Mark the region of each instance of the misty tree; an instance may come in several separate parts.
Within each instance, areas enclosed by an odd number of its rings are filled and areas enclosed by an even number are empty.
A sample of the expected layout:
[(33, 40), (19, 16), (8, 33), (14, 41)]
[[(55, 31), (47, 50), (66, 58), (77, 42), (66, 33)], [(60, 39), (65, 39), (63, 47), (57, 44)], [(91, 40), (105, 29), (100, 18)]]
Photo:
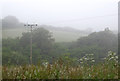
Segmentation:
[(95, 54), (96, 60), (100, 60), (100, 59), (105, 57), (106, 56), (108, 51), (112, 51), (117, 53), (118, 52), (117, 50), (118, 46), (117, 48), (118, 44), (118, 39), (117, 35), (110, 31), (109, 29), (109, 32), (107, 28), (107, 30), (105, 29), (104, 31), (96, 32), (94, 32), (85, 37), (82, 37), (78, 39), (75, 43), (70, 46), (70, 50), (71, 48), (70, 52), (72, 53), (72, 58), (73, 56), (78, 57), (80, 57), (86, 55), (84, 54), (88, 54), (92, 53)]
[[(54, 38), (52, 38), (52, 34), (47, 30), (43, 28), (38, 28), (34, 30), (33, 29), (32, 35), (32, 39), (33, 53), (33, 57), (37, 58), (39, 55), (43, 56), (48, 55), (48, 57), (51, 53), (53, 49), (54, 42)], [(28, 51), (27, 54), (29, 54), (30, 48), (30, 39), (31, 35), (30, 37), (31, 33), (29, 32), (25, 33), (23, 33), (21, 38), (20, 39), (20, 48), (21, 46), (22, 50), (27, 50)], [(24, 51), (22, 52), (25, 53)]]
[(19, 20), (14, 16), (7, 16), (3, 19), (2, 20), (2, 25), (3, 29), (8, 29), (19, 28), (23, 27), (23, 23), (19, 22)]
[(116, 35), (111, 31), (107, 29), (104, 30), (106, 31), (95, 32), (90, 34), (86, 37), (81, 37), (83, 38), (78, 39), (77, 44), (78, 46), (82, 46), (86, 45), (87, 46), (96, 45), (105, 49), (107, 49), (111, 50), (115, 47), (117, 47), (117, 41), (118, 43), (117, 36), (118, 35)]
[[(9, 38), (3, 39), (3, 50), (2, 48), (3, 54), (3, 63), (6, 64), (17, 64), (29, 63), (30, 49), (30, 37), (31, 33), (29, 32), (25, 32), (27, 33), (23, 33), (22, 36), (22, 37), (13, 38)], [(33, 52), (33, 64), (35, 64), (39, 62), (40, 60), (41, 62), (41, 58), (44, 59), (49, 59), (51, 55), (54, 48), (54, 38), (52, 38), (52, 34), (47, 30), (43, 28), (39, 28), (34, 30), (33, 30), (32, 34), (33, 38), (32, 36), (33, 44), (32, 42)], [(23, 59), (23, 63), (22, 62)]]

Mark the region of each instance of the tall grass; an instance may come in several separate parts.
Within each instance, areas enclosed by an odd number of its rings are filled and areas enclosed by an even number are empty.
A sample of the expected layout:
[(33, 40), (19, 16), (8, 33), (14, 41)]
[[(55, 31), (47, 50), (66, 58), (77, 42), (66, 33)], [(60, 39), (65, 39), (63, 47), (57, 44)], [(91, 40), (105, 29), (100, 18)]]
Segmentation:
[[(118, 79), (118, 63), (115, 59), (117, 58), (115, 54), (111, 52), (109, 52), (108, 57), (104, 58), (106, 59), (104, 63), (94, 64), (89, 65), (89, 64), (82, 65), (80, 64), (76, 66), (71, 66), (71, 64), (66, 62), (66, 63), (61, 59), (58, 60), (52, 64), (49, 64), (48, 62), (41, 65), (36, 65), (38, 66), (32, 65), (16, 66), (3, 66), (2, 73), (3, 79)], [(113, 60), (113, 56), (115, 56), (114, 58)], [(85, 62), (86, 64), (86, 61)]]

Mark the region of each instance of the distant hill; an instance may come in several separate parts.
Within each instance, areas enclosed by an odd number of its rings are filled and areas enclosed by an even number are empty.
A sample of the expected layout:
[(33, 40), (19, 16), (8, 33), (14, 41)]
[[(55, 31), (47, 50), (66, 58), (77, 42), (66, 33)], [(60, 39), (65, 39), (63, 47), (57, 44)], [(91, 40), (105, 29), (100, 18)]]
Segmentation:
[(72, 32), (85, 34), (90, 34), (92, 32), (88, 30), (83, 30), (85, 31), (81, 30), (75, 29), (71, 27), (57, 27), (45, 25), (41, 25), (38, 27), (42, 27), (48, 30), (59, 31)]
[(91, 33), (92, 32), (83, 31), (79, 30), (69, 27), (56, 27), (44, 25), (42, 25), (38, 27), (42, 27), (48, 30), (52, 33), (54, 38), (55, 38), (56, 42), (68, 42), (75, 41), (79, 38), (87, 35)]
[[(61, 28), (63, 27), (59, 28), (50, 26), (44, 26), (46, 27), (43, 26), (39, 26), (42, 27), (50, 31), (55, 39), (56, 42), (70, 42), (75, 41), (79, 38), (87, 35), (89, 34), (86, 32), (71, 28)], [(3, 38), (11, 37), (12, 38), (20, 36), (19, 37), (21, 36), (23, 32), (29, 32), (29, 30), (30, 29), (26, 28), (21, 27), (23, 28), (17, 28), (11, 29), (13, 28), (9, 29), (4, 29), (3, 32)]]
[[(37, 27), (42, 27), (50, 31), (53, 35), (53, 38), (54, 36), (56, 42), (70, 42), (75, 41), (79, 38), (83, 36), (85, 36), (91, 33), (91, 31), (87, 30), (83, 30), (85, 31), (76, 29), (69, 27), (57, 27), (45, 25), (41, 25)], [(3, 34), (2, 32), (3, 38), (12, 37), (12, 38), (16, 37), (20, 36), (19, 37), (21, 36), (23, 32), (29, 32), (30, 29), (28, 27), (24, 27), (24, 23), (22, 23), (14, 16), (8, 16), (3, 19), (2, 20), (2, 24)]]

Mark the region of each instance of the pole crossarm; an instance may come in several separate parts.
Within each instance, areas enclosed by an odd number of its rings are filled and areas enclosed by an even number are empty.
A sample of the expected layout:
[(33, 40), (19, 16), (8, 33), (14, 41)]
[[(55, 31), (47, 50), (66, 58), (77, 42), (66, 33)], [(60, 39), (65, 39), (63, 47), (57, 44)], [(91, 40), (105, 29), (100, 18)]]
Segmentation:
[(37, 24), (24, 24), (24, 26), (37, 26)]

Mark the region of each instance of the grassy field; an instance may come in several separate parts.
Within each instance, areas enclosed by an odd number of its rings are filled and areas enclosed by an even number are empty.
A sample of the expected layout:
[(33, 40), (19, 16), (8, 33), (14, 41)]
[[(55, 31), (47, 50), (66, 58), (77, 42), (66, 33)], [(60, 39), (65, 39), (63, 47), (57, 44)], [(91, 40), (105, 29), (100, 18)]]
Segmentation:
[(23, 36), (22, 35), (23, 32), (27, 32), (29, 30), (25, 29), (21, 28), (23, 29), (10, 29), (2, 30), (2, 37), (5, 38), (9, 38), (7, 37), (14, 38), (19, 36)]
[[(54, 38), (55, 38), (55, 42), (71, 42), (77, 40), (79, 37), (84, 36), (86, 35), (78, 33), (73, 32), (61, 31), (59, 31), (51, 30), (52, 33)], [(3, 33), (3, 38), (11, 37), (12, 38), (20, 36), (22, 36), (23, 31), (24, 32), (28, 32), (29, 30), (25, 28), (26, 29), (11, 29), (7, 30), (9, 29), (1, 31), (3, 32), (2, 35)]]
[(58, 31), (52, 31), (53, 35), (54, 39), (55, 37), (56, 42), (70, 42), (75, 41), (79, 38), (86, 35), (83, 34), (72, 32)]

